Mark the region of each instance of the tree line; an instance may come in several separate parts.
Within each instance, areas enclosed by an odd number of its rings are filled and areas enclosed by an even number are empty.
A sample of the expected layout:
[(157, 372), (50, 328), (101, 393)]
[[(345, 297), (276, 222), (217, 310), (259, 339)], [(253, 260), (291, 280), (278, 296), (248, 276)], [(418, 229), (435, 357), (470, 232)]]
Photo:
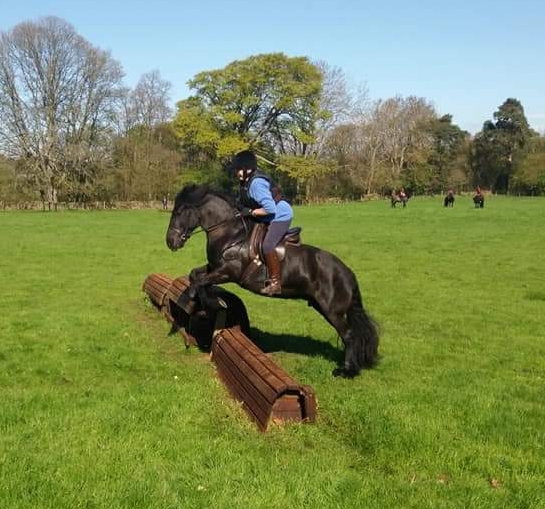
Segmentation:
[(234, 184), (225, 168), (233, 154), (248, 147), (256, 151), (264, 169), (280, 183), (288, 197), (299, 203), (333, 199), (355, 199), (384, 194), (402, 186), (417, 194), (440, 193), (450, 188), (462, 192), (479, 185), (496, 193), (545, 194), (545, 137), (530, 129), (521, 102), (508, 97), (474, 137), (453, 124), (451, 115), (439, 115), (428, 100), (416, 96), (370, 100), (364, 87), (350, 91), (343, 70), (303, 57), (289, 57), (281, 53), (262, 54), (231, 62), (222, 69), (201, 72), (188, 82), (191, 96), (178, 102), (174, 110), (169, 107), (171, 85), (155, 70), (143, 75), (133, 90), (123, 85), (123, 68), (111, 55), (82, 38), (68, 22), (54, 16), (21, 23), (0, 35), (0, 197), (1, 201), (39, 200), (51, 207), (61, 200), (84, 204), (91, 201), (155, 200), (174, 193), (187, 181), (207, 182), (227, 190)]

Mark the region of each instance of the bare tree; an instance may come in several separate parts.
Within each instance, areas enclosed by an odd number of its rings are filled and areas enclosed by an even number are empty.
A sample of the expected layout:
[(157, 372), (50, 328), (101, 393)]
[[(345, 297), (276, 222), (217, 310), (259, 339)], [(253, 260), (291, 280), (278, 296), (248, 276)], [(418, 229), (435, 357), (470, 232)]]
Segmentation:
[(398, 97), (376, 101), (371, 108), (363, 108), (354, 116), (354, 120), (333, 130), (327, 141), (327, 149), (332, 158), (344, 167), (344, 173), (348, 174), (355, 185), (365, 194), (376, 192), (400, 182), (406, 169), (425, 160), (428, 153), (432, 148), (433, 138), (429, 129), (429, 122), (437, 117), (433, 108), (424, 99), (410, 96), (406, 98)]
[(35, 22), (22, 22), (9, 31), (0, 34), (0, 150), (23, 162), (28, 179), (38, 188), (44, 202), (56, 203), (59, 191), (89, 180), (96, 166), (109, 152), (104, 146), (110, 136), (118, 100), (121, 94), (122, 68), (107, 52), (94, 47), (79, 35), (70, 24), (56, 17), (47, 17)]
[(122, 196), (127, 199), (134, 195), (144, 199), (153, 199), (159, 193), (167, 193), (169, 189), (168, 179), (174, 181), (180, 156), (172, 145), (172, 132), (168, 124), (172, 114), (169, 104), (171, 83), (161, 78), (158, 70), (143, 74), (133, 91), (128, 90), (123, 102), (123, 107), (120, 117), (122, 135), (116, 142), (115, 152), (118, 174), (122, 176), (120, 190)]
[(288, 138), (284, 143), (284, 152), (296, 155), (310, 156), (321, 158), (324, 154), (328, 138), (332, 135), (338, 126), (354, 122), (368, 107), (368, 91), (363, 85), (354, 90), (349, 85), (345, 73), (341, 68), (330, 65), (324, 61), (318, 61), (313, 64), (318, 68), (321, 74), (321, 88), (319, 104), (319, 108), (322, 113), (315, 120), (312, 139)]
[(367, 193), (371, 192), (377, 183), (382, 187), (386, 185), (393, 185), (401, 180), (402, 173), (409, 163), (413, 162), (418, 154), (430, 149), (433, 140), (427, 128), (428, 122), (436, 117), (433, 107), (421, 98), (411, 96), (406, 98), (396, 97), (385, 100), (378, 100), (366, 116), (358, 123), (360, 144), (359, 155), (364, 161), (365, 175), (359, 175), (359, 180), (364, 183), (364, 187)]
[(124, 103), (122, 117), (124, 125), (123, 128), (125, 134), (131, 129), (136, 126), (142, 126), (150, 130), (159, 125), (167, 122), (171, 119), (173, 111), (169, 105), (172, 85), (169, 81), (162, 79), (158, 70), (143, 74), (136, 86), (132, 91), (128, 91)]
[(172, 117), (172, 111), (169, 105), (170, 97), (171, 83), (162, 79), (158, 70), (155, 70), (145, 74), (141, 77), (132, 94), (132, 99), (134, 104), (137, 122), (149, 128), (167, 122)]
[(333, 67), (325, 62), (321, 61), (316, 64), (322, 74), (322, 86), (320, 102), (321, 110), (328, 113), (316, 122), (315, 141), (312, 145), (310, 152), (318, 157), (322, 155), (327, 138), (335, 127), (349, 121), (353, 115), (354, 96), (350, 93), (344, 72), (338, 67)]

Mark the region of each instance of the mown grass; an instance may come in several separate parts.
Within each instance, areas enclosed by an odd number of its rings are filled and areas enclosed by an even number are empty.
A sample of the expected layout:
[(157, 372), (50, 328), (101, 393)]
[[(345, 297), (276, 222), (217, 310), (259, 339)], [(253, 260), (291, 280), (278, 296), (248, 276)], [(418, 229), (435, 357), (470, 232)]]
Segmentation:
[(57, 213), (13, 212), (0, 214), (0, 505), (1, 509), (58, 508), (427, 508), (545, 508), (545, 411), (544, 407), (545, 349), (545, 200), (492, 197), (483, 210), (473, 209), (469, 198), (458, 198), (453, 209), (444, 209), (440, 199), (413, 198), (406, 209), (391, 210), (387, 201), (296, 208), (296, 223), (302, 225), (304, 240), (336, 253), (357, 273), (366, 306), (381, 326), (380, 364), (354, 380), (334, 379), (330, 374), (340, 356), (340, 343), (331, 326), (302, 302), (267, 300), (228, 284), (247, 304), (254, 340), (300, 382), (313, 386), (319, 400), (318, 422), (313, 425), (274, 426), (265, 435), (259, 432), (218, 381), (206, 354), (186, 348), (140, 290), (145, 276), (156, 271), (180, 276), (204, 261), (204, 238), (196, 235), (180, 253), (170, 253), (163, 242), (169, 215), (156, 211), (66, 212)]

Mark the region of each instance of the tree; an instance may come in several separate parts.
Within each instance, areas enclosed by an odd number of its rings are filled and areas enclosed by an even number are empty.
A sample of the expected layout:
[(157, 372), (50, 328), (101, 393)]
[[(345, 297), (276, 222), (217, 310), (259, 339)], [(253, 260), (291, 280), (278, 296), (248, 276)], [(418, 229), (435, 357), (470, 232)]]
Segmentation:
[(115, 141), (113, 153), (115, 166), (113, 187), (118, 198), (125, 200), (135, 199), (146, 200), (158, 199), (163, 196), (174, 192), (174, 187), (181, 158), (177, 146), (177, 140), (170, 124), (160, 124), (151, 129), (142, 125), (137, 126), (130, 130), (126, 136), (120, 137)]
[(501, 146), (497, 141), (497, 130), (495, 124), (489, 120), (484, 123), (481, 131), (475, 135), (472, 148), (471, 161), (473, 176), (473, 184), (485, 187), (494, 190), (498, 174), (498, 168), (505, 163), (505, 154), (502, 153)]
[(172, 116), (172, 111), (169, 105), (172, 85), (169, 81), (162, 79), (159, 70), (154, 70), (141, 76), (134, 90), (128, 92), (124, 100), (124, 105), (121, 116), (123, 124), (121, 127), (124, 133), (137, 126), (143, 126), (150, 130), (156, 126), (170, 121)]
[(463, 184), (460, 180), (461, 175), (459, 171), (460, 164), (464, 165), (463, 160), (463, 153), (466, 145), (465, 141), (470, 134), (462, 130), (456, 125), (452, 124), (452, 115), (447, 114), (430, 122), (430, 132), (433, 137), (433, 143), (432, 152), (430, 153), (429, 162), (433, 169), (435, 182), (433, 186), (435, 191)]
[(521, 193), (535, 195), (545, 195), (545, 136), (533, 136), (528, 143), (528, 151), (527, 156), (514, 174), (512, 180), (512, 188)]
[(534, 134), (529, 127), (522, 105), (517, 99), (507, 98), (494, 114), (495, 121), (486, 121), (481, 132), (476, 135), (473, 154), (473, 166), (476, 183), (484, 184), (494, 190), (507, 193), (509, 189), (509, 181), (526, 156), (525, 146), (529, 138)]
[(7, 158), (0, 155), (0, 202), (12, 200), (16, 198), (15, 193), (16, 186), (15, 169), (15, 163)]
[(410, 169), (414, 171), (416, 166), (425, 162), (433, 141), (428, 129), (430, 121), (436, 118), (435, 110), (425, 99), (412, 96), (406, 98), (398, 97), (386, 101), (378, 106), (377, 113), (383, 127), (382, 133), (384, 137), (384, 150), (388, 163), (391, 182), (396, 183), (407, 180), (402, 174), (405, 170)]
[(342, 127), (350, 124), (360, 118), (368, 106), (367, 91), (366, 87), (359, 87), (355, 93), (349, 90), (344, 72), (339, 67), (332, 67), (321, 60), (315, 64), (321, 72), (322, 82), (319, 104), (319, 114), (315, 120), (312, 138), (287, 138), (283, 145), (283, 150), (279, 160), (279, 169), (294, 179), (299, 192), (303, 191), (305, 200), (313, 200), (317, 198), (322, 198), (333, 192), (345, 194), (340, 188), (343, 180), (348, 181), (342, 178), (342, 169), (335, 164), (335, 159), (328, 156), (331, 150), (338, 155), (338, 150), (334, 147), (337, 142), (343, 142), (336, 136), (342, 131)]
[(297, 193), (302, 195), (308, 202), (318, 197), (314, 195), (314, 183), (321, 177), (331, 173), (331, 168), (322, 161), (313, 156), (303, 158), (301, 157), (285, 155), (280, 157), (279, 161), (278, 170), (284, 173), (291, 178), (295, 182)]
[(356, 118), (367, 101), (367, 90), (361, 86), (355, 94), (349, 90), (344, 72), (340, 68), (330, 66), (326, 62), (320, 61), (315, 63), (321, 74), (321, 90), (319, 100), (319, 113), (315, 119), (312, 137), (287, 137), (283, 143), (278, 158), (278, 170), (290, 178), (302, 199), (311, 201), (331, 195), (339, 192), (339, 180), (340, 172), (333, 159), (329, 157), (330, 139), (334, 137), (339, 127), (352, 121)]
[(323, 113), (316, 123), (315, 129), (314, 142), (310, 148), (310, 152), (315, 156), (319, 157), (322, 153), (327, 139), (336, 126), (345, 124), (351, 121), (354, 115), (354, 97), (349, 93), (346, 78), (344, 72), (338, 67), (332, 67), (325, 62), (321, 61), (316, 63), (322, 75), (322, 82), (320, 98), (320, 108)]
[(288, 57), (281, 53), (252, 56), (244, 60), (232, 62), (223, 69), (198, 73), (188, 84), (195, 94), (177, 105), (178, 111), (174, 121), (174, 126), (184, 145), (191, 147), (193, 151), (199, 148), (219, 158), (229, 156), (238, 150), (252, 146), (267, 152), (275, 151), (281, 154), (286, 153), (295, 141), (304, 147), (313, 141), (315, 123), (322, 113), (319, 108), (321, 85), (321, 72), (305, 57)]
[(109, 156), (108, 146), (117, 104), (121, 94), (122, 71), (120, 65), (106, 52), (94, 47), (79, 35), (70, 24), (56, 17), (47, 17), (35, 22), (24, 22), (0, 35), (0, 150), (20, 161), (28, 180), (39, 190), (44, 202), (56, 203), (59, 191), (73, 192), (92, 181), (102, 161)]
[(329, 141), (329, 151), (338, 155), (343, 152), (343, 164), (355, 185), (365, 194), (384, 191), (401, 183), (415, 185), (425, 178), (418, 172), (428, 169), (427, 158), (432, 146), (432, 136), (429, 129), (430, 122), (436, 119), (435, 110), (424, 99), (411, 96), (406, 98), (398, 97), (377, 101), (353, 124), (339, 127)]
[(129, 90), (124, 98), (122, 113), (120, 117), (120, 129), (123, 135), (116, 139), (114, 148), (115, 172), (115, 187), (117, 195), (124, 200), (136, 198), (147, 200), (156, 199), (173, 191), (171, 187), (175, 184), (180, 157), (174, 132), (170, 123), (172, 113), (169, 106), (171, 83), (161, 78), (159, 71), (156, 70), (142, 75), (133, 91)]

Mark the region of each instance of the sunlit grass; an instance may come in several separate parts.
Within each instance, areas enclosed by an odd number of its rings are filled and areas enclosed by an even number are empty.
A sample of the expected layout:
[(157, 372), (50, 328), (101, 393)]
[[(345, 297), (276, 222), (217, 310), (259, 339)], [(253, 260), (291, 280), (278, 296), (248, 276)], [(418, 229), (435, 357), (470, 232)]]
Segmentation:
[(341, 351), (334, 329), (302, 302), (265, 299), (228, 284), (246, 302), (254, 339), (298, 381), (313, 386), (318, 398), (318, 422), (313, 425), (275, 427), (261, 435), (217, 379), (206, 354), (186, 347), (144, 297), (141, 286), (146, 276), (156, 271), (179, 276), (204, 262), (204, 238), (196, 235), (182, 251), (172, 254), (163, 243), (169, 215), (157, 211), (0, 213), (0, 508), (265, 508), (338, 508), (430, 507), (543, 508), (545, 470), (543, 389), (545, 385), (545, 199), (491, 197), (483, 210), (474, 209), (469, 198), (458, 198), (453, 209), (445, 209), (440, 198), (414, 198), (405, 209), (391, 209), (387, 201), (296, 208), (296, 224), (302, 225), (304, 241), (334, 252), (357, 273), (366, 306), (381, 327), (380, 363), (354, 380), (334, 379), (331, 375)]

